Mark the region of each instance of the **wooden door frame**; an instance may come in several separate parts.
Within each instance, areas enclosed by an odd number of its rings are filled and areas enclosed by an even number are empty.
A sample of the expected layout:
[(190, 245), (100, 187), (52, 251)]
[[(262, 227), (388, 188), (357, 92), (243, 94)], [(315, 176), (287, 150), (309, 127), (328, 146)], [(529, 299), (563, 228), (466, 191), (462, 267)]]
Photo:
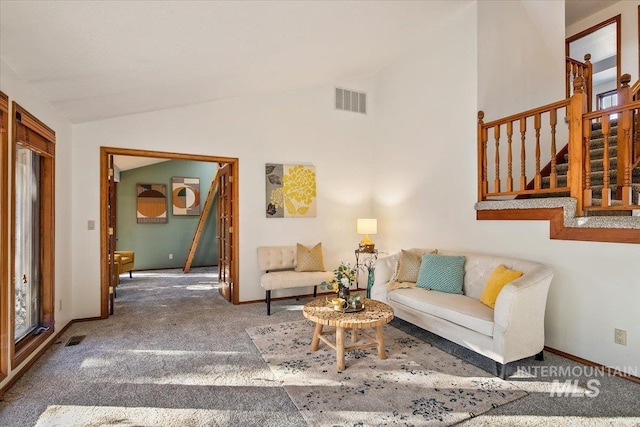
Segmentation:
[(239, 158), (202, 155), (120, 148), (110, 147), (100, 147), (100, 270), (101, 318), (108, 318), (109, 269), (108, 264), (108, 242), (106, 237), (108, 224), (107, 211), (107, 191), (108, 159), (109, 155), (116, 155), (159, 158), (170, 160), (183, 160), (222, 163), (230, 163), (231, 174), (234, 178), (234, 184), (232, 201), (233, 215), (235, 220), (233, 238), (233, 258), (231, 267), (234, 279), (232, 303), (239, 304), (239, 226), (239, 199), (238, 194)]
[[(565, 56), (570, 57), (569, 53), (570, 49), (569, 50), (570, 43), (593, 33), (611, 24), (616, 23), (616, 89), (620, 88), (620, 81), (622, 73), (621, 68), (621, 14), (619, 14), (586, 29), (565, 39)], [(576, 59), (582, 60), (580, 57)]]

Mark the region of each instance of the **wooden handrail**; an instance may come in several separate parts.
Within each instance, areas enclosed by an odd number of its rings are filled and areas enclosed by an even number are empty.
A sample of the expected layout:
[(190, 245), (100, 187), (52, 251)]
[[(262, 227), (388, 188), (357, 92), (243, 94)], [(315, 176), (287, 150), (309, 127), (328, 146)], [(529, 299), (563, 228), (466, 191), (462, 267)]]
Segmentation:
[(640, 101), (635, 101), (630, 103), (629, 103), (612, 107), (605, 109), (594, 111), (583, 115), (583, 119), (588, 120), (595, 119), (614, 114), (618, 114), (632, 109), (636, 109), (640, 108)]
[(495, 120), (490, 122), (484, 123), (483, 128), (489, 128), (500, 125), (519, 120), (521, 118), (534, 116), (535, 114), (539, 114), (548, 112), (553, 109), (557, 109), (569, 106), (570, 100), (566, 99), (549, 104), (529, 110), (519, 113), (500, 119)]

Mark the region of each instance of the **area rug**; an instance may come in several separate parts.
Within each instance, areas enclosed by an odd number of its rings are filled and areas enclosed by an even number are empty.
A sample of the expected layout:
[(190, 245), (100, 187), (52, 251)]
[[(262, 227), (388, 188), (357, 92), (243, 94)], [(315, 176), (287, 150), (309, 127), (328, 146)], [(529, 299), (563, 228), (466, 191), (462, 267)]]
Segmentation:
[(272, 371), (275, 380), (283, 386), (309, 426), (381, 426), (385, 425), (412, 426), (450, 425), (475, 416), (528, 394), (508, 381), (504, 381), (387, 324), (384, 330), (387, 359), (379, 360), (376, 348), (346, 352), (346, 369), (342, 372), (337, 371), (334, 351), (321, 342), (319, 351), (309, 351), (314, 324), (306, 320), (249, 328), (245, 329)]

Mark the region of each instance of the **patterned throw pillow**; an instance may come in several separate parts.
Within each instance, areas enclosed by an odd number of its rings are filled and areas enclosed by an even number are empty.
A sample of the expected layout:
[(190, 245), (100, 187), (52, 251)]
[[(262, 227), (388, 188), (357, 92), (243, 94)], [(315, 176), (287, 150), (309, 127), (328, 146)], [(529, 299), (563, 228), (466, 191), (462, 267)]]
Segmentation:
[(401, 250), (401, 254), (398, 263), (398, 273), (396, 279), (397, 282), (416, 282), (417, 280), (420, 267), (421, 263), (421, 257), (417, 255), (405, 250)]
[(499, 293), (507, 284), (515, 280), (523, 275), (523, 271), (517, 271), (508, 269), (503, 265), (501, 264), (493, 270), (488, 279), (482, 294), (480, 301), (491, 308), (495, 308), (495, 304)]
[(449, 256), (433, 254), (423, 254), (422, 260), (416, 286), (422, 288), (444, 292), (458, 294), (462, 294), (463, 281), (464, 277), (464, 270), (465, 256)]
[(310, 249), (303, 245), (297, 243), (296, 258), (296, 264), (295, 271), (302, 272), (325, 271), (324, 263), (323, 261), (322, 246), (321, 242)]
[(403, 283), (410, 282), (415, 283), (417, 280), (421, 262), (421, 258), (424, 253), (430, 253), (434, 254), (437, 253), (437, 249), (411, 249), (410, 251), (402, 250), (399, 259), (397, 263), (395, 272), (390, 281), (394, 281)]

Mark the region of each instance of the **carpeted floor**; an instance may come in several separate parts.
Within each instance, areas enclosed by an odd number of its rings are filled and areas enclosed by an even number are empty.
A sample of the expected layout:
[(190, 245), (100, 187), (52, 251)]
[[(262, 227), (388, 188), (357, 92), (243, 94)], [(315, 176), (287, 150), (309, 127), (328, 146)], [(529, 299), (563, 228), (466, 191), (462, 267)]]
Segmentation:
[[(31, 426), (303, 426), (307, 423), (246, 332), (247, 328), (302, 320), (301, 307), (310, 299), (274, 301), (271, 316), (266, 316), (266, 305), (261, 303), (233, 306), (220, 297), (216, 288), (216, 278), (206, 269), (195, 269), (186, 276), (179, 269), (135, 274), (133, 279), (123, 278), (119, 287), (115, 315), (106, 320), (73, 324), (64, 334), (5, 395), (0, 403), (0, 426), (12, 427)], [(615, 377), (594, 374), (583, 366), (551, 354), (545, 354), (545, 362), (536, 362), (532, 358), (510, 365), (509, 382), (529, 394), (460, 423), (465, 426), (506, 426), (535, 425), (562, 426), (621, 425), (640, 426), (640, 385)], [(494, 362), (400, 320), (393, 320), (392, 326), (491, 374), (494, 370)], [(598, 390), (595, 397), (553, 396), (554, 381), (577, 380), (576, 392)], [(71, 336), (85, 335), (81, 345), (65, 346)], [(368, 417), (364, 425), (380, 425), (376, 417)], [(311, 425), (324, 425), (320, 418)], [(563, 371), (549, 373), (550, 368)]]

